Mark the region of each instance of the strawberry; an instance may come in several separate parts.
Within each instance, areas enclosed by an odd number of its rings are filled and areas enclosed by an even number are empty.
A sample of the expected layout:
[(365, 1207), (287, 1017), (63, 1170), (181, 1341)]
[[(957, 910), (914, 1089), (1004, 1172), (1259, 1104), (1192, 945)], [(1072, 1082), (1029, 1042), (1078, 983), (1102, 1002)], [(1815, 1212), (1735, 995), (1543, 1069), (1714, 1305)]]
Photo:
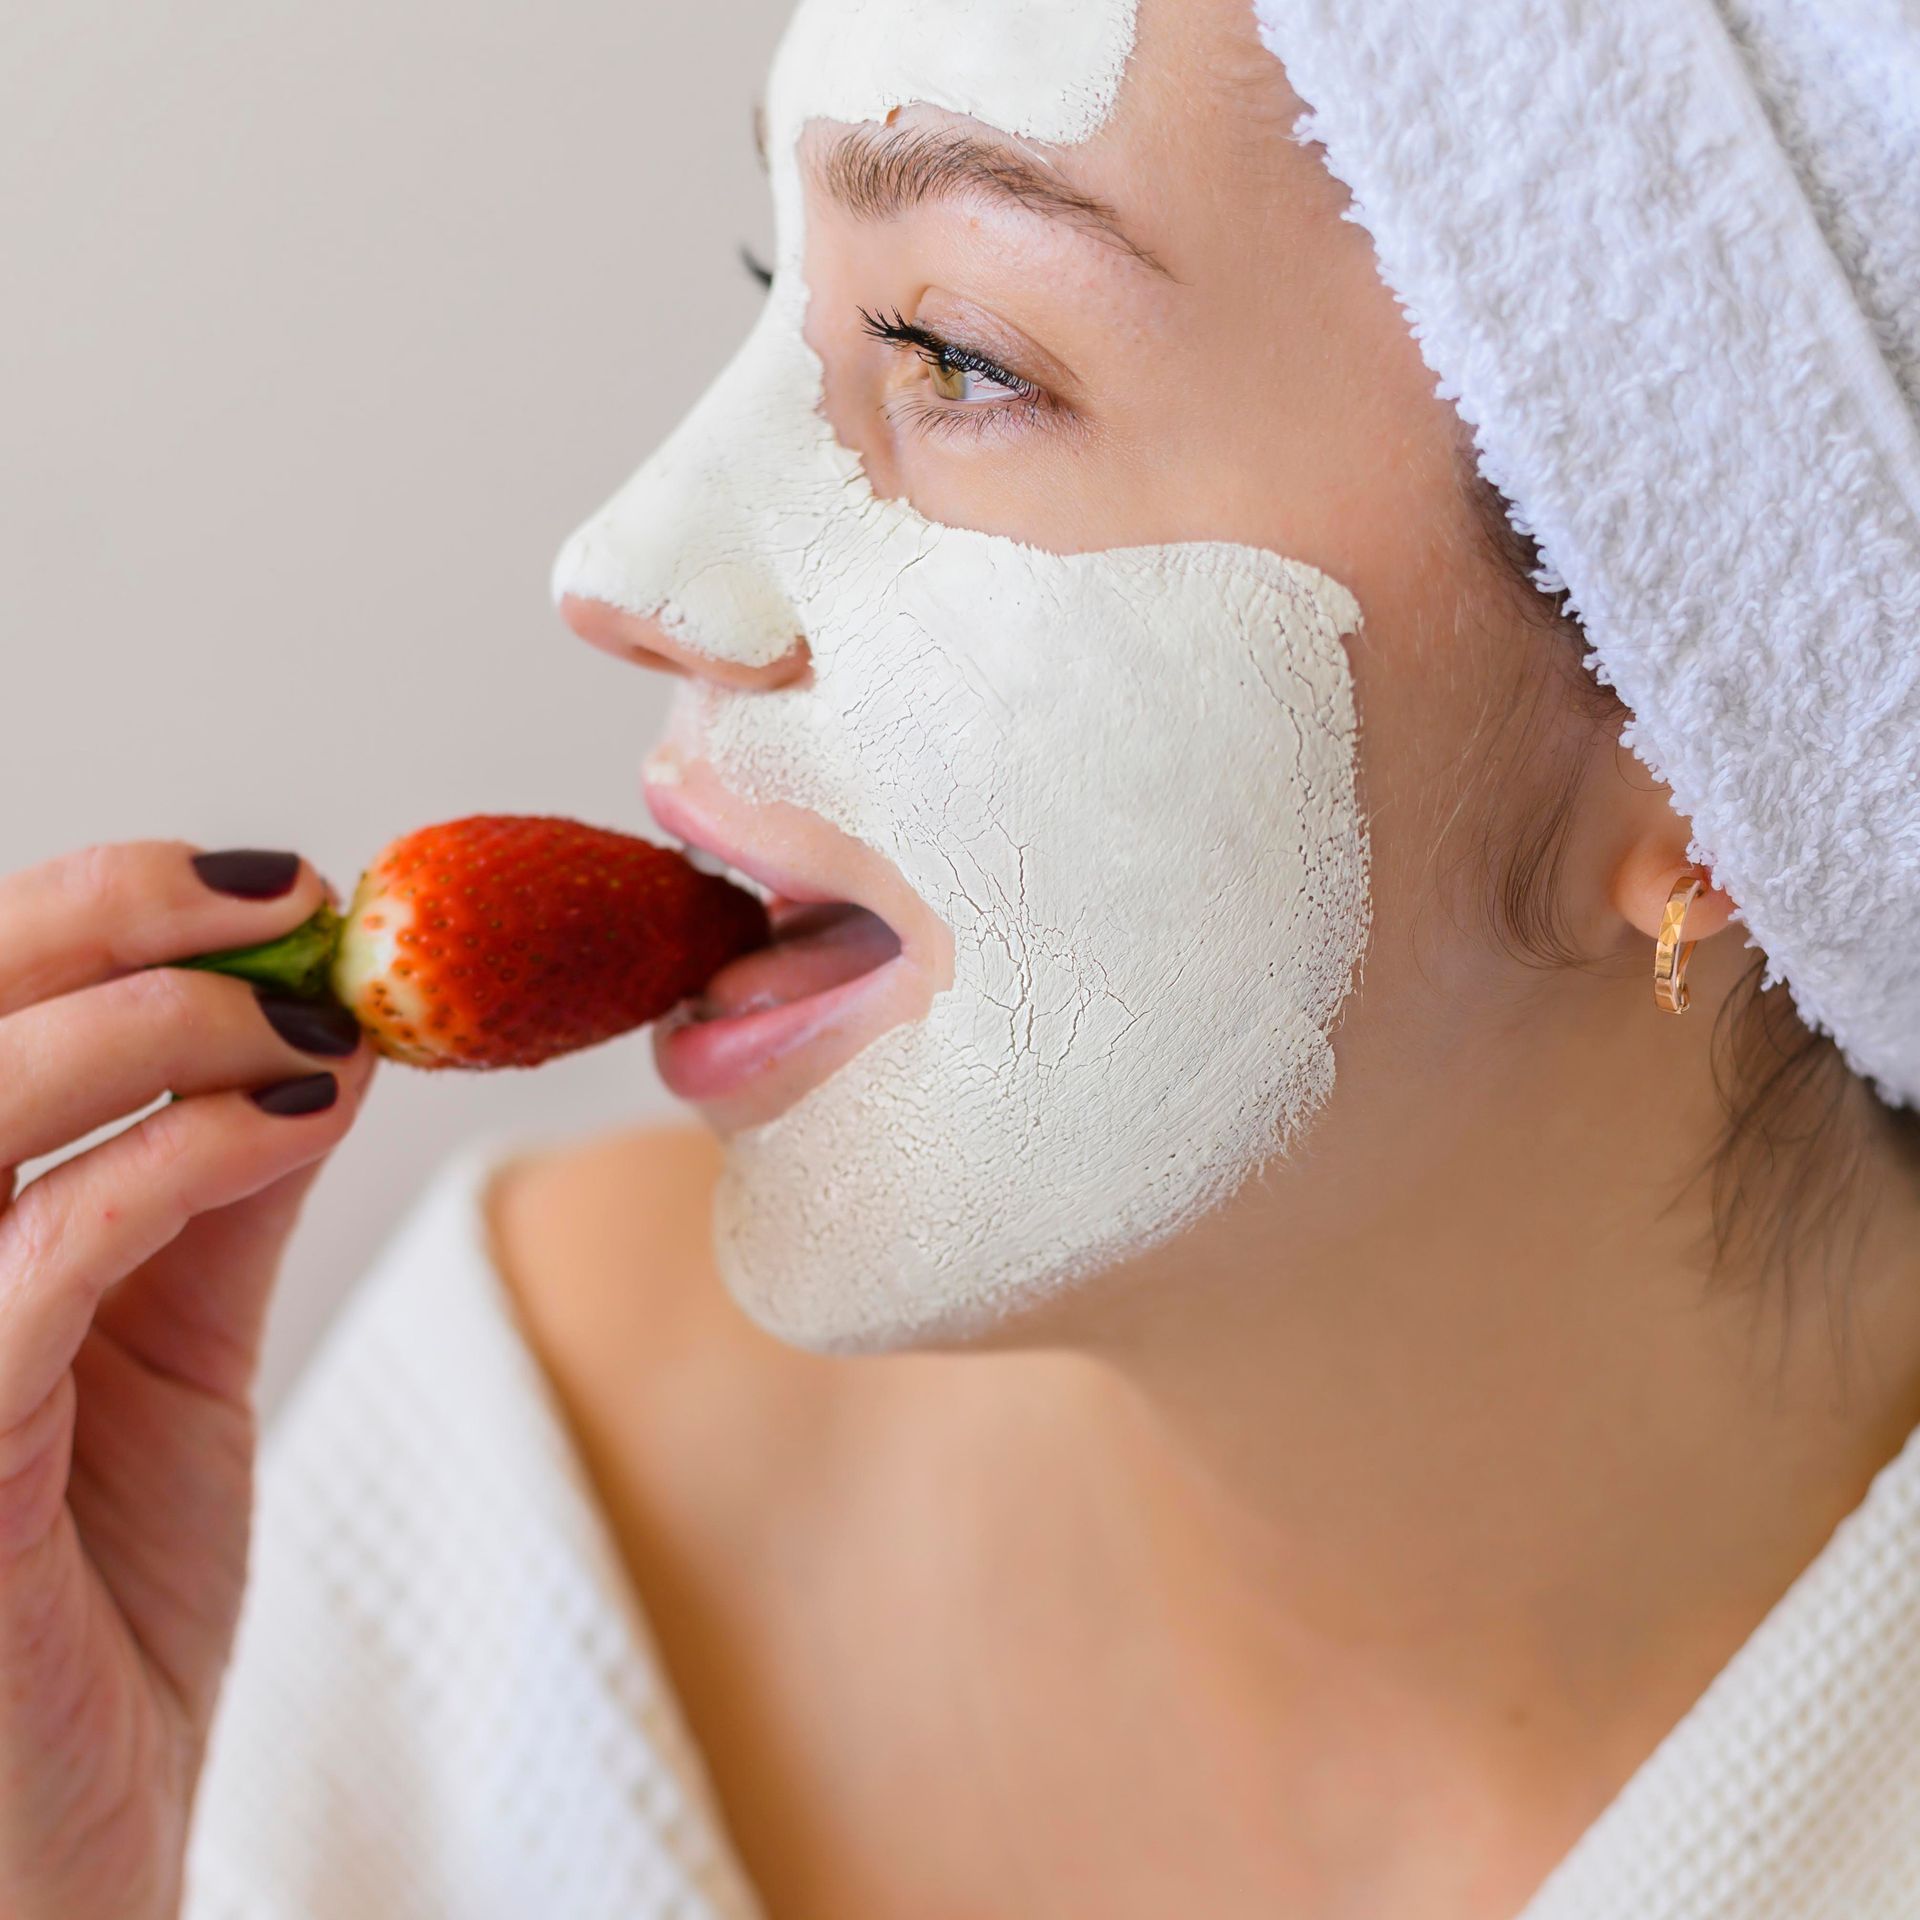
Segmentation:
[(700, 990), (722, 966), (770, 941), (768, 914), (756, 896), (725, 878), (700, 871), (675, 849), (556, 816), (474, 815), (418, 830), (391, 843), (363, 874), (343, 917), (328, 903), (295, 931), (274, 941), (169, 963), (238, 975), (287, 994), (335, 998), (354, 1013), (382, 1055), (427, 1069), (528, 1067), (608, 1040), (645, 1024)]

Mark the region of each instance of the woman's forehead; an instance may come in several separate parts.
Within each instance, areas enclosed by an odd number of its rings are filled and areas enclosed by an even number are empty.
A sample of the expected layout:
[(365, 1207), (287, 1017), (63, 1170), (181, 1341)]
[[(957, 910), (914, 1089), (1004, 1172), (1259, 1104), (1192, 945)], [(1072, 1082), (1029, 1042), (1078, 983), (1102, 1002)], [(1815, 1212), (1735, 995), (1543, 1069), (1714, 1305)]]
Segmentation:
[(801, 0), (776, 58), (767, 98), (770, 143), (777, 158), (789, 155), (804, 123), (811, 117), (853, 122), (884, 119), (893, 109), (918, 102), (946, 109), (1014, 135), (1054, 144), (1077, 144), (1096, 133), (1112, 112), (1134, 43), (1138, 0)]

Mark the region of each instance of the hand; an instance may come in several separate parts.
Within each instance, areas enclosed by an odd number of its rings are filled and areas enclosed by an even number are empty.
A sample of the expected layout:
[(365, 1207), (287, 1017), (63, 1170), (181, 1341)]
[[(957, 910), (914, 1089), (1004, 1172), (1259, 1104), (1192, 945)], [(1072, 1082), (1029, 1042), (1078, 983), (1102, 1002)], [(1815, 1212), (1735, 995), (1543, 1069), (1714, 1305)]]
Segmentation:
[[(374, 1054), (339, 1012), (296, 1003), (283, 1038), (257, 991), (241, 980), (154, 964), (274, 937), (300, 924), (330, 891), (308, 865), (283, 856), (206, 856), (211, 885), (185, 843), (156, 841), (92, 847), (0, 879), (0, 1915), (25, 1920), (174, 1920), (191, 1808), (244, 1585), (256, 1436), (251, 1394), (270, 1289), (309, 1185), (356, 1116), (374, 1070)], [(15, 1192), (17, 1169), (170, 1091), (176, 1100)]]

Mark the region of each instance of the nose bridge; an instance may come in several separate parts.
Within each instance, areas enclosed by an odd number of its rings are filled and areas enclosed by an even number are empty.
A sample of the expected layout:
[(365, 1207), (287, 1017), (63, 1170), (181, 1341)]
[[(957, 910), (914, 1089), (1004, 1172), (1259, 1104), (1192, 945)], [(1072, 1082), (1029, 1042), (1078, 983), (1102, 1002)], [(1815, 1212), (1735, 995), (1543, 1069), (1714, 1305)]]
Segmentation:
[(660, 624), (695, 652), (742, 667), (764, 667), (790, 654), (803, 625), (791, 591), (793, 558), (809, 538), (803, 526), (809, 430), (819, 427), (817, 410), (803, 395), (809, 373), (817, 397), (817, 365), (796, 338), (805, 367), (796, 367), (771, 302), (751, 336), (664, 443), (566, 540), (554, 564), (551, 585), (556, 604), (566, 595), (597, 601)]

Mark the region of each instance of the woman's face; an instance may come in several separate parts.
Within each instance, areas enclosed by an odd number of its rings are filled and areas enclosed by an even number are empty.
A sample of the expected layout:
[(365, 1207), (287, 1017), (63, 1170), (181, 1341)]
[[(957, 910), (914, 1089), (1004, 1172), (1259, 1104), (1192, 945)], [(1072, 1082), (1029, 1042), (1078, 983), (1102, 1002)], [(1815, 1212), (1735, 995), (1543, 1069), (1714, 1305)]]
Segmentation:
[[(980, 1337), (1076, 1297), (1230, 1205), (1255, 1170), (1290, 1157), (1342, 1089), (1349, 1054), (1389, 1048), (1408, 1013), (1394, 958), (1382, 994), (1370, 943), (1403, 949), (1441, 788), (1487, 683), (1454, 628), (1488, 593), (1456, 467), (1457, 430), (1316, 153), (1287, 138), (1300, 108), (1240, 1), (980, 0), (962, 15), (913, 0), (804, 0), (776, 62), (764, 119), (777, 216), (777, 273), (761, 324), (674, 437), (566, 545), (554, 575), (574, 625), (602, 646), (687, 674), (647, 777), (660, 824), (798, 897), (860, 901), (894, 930), (846, 929), (822, 979), (872, 969), (803, 1005), (657, 1030), (661, 1071), (729, 1140), (715, 1223), (722, 1272), (747, 1310), (788, 1340), (841, 1350)], [(1362, 960), (1379, 1013), (1352, 1021)]]

